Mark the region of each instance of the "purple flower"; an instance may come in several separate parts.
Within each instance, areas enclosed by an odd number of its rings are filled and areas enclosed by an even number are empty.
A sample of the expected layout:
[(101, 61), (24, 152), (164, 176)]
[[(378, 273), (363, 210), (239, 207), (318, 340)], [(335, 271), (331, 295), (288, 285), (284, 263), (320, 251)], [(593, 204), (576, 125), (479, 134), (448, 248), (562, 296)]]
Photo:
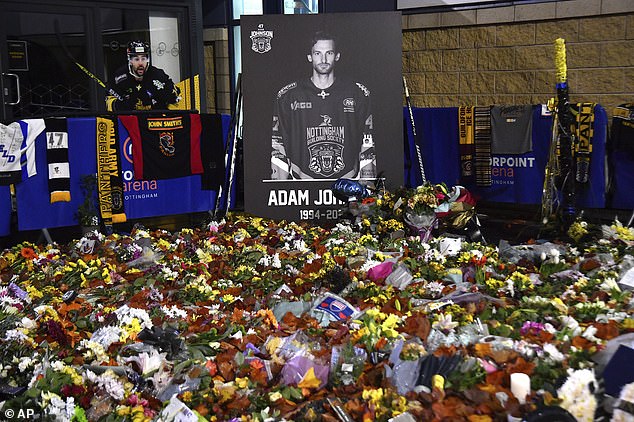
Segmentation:
[(530, 321), (526, 321), (523, 325), (520, 330), (520, 334), (522, 335), (531, 334), (536, 335), (543, 331), (545, 327), (546, 326), (542, 323)]

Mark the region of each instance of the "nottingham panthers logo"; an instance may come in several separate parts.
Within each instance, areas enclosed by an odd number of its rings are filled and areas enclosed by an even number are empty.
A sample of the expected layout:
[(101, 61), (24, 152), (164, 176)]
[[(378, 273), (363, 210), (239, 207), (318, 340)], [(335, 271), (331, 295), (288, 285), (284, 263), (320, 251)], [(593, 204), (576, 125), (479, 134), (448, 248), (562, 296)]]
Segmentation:
[(171, 157), (175, 155), (175, 146), (173, 132), (161, 132), (159, 139), (159, 144), (161, 152), (167, 157)]
[(262, 54), (267, 52), (271, 50), (271, 40), (273, 37), (273, 31), (264, 30), (263, 24), (260, 23), (257, 30), (251, 32), (250, 37), (252, 41), (252, 50), (258, 53)]
[(113, 208), (117, 209), (121, 209), (123, 206), (123, 192), (122, 188), (118, 188), (112, 187), (111, 197), (112, 199), (112, 204)]
[(310, 157), (309, 170), (322, 176), (328, 177), (340, 172), (345, 168), (343, 157), (345, 134), (343, 126), (332, 126), (332, 118), (328, 115), (321, 115), (323, 121), (316, 127), (311, 127), (307, 128), (307, 144)]

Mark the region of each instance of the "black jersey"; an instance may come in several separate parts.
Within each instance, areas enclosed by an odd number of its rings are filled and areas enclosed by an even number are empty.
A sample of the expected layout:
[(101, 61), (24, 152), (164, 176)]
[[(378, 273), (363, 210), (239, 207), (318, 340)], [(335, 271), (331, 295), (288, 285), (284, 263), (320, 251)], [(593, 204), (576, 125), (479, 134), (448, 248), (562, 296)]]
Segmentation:
[(612, 147), (615, 151), (624, 152), (634, 158), (634, 103), (627, 104), (622, 104), (614, 109), (611, 129), (612, 141)]
[(374, 150), (373, 127), (369, 90), (362, 84), (338, 79), (327, 89), (317, 88), (309, 78), (288, 85), (280, 90), (275, 101), (273, 117), (271, 166), (273, 179), (339, 178), (347, 177), (376, 178), (376, 162)]
[(106, 102), (108, 111), (114, 111), (156, 109), (167, 109), (169, 104), (177, 103), (179, 95), (178, 89), (168, 75), (161, 69), (150, 65), (144, 75), (141, 81), (136, 80), (129, 72), (127, 64), (116, 71), (114, 77), (107, 86), (107, 95)]

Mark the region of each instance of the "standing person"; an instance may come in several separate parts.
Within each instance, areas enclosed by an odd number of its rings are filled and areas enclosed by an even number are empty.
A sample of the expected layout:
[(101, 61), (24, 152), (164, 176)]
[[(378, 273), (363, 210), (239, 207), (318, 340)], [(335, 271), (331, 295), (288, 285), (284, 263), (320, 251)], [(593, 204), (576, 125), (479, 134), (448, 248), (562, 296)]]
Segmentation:
[(321, 31), (313, 34), (307, 59), (312, 65), (312, 73), (310, 77), (293, 82), (280, 89), (274, 103), (272, 135), (271, 179), (335, 179), (339, 178), (376, 179), (376, 161), (374, 149), (373, 124), (369, 89), (359, 82), (348, 81), (335, 75), (335, 67), (342, 55), (337, 49), (336, 39), (331, 35)]
[(177, 103), (180, 99), (179, 90), (168, 75), (162, 70), (150, 64), (150, 49), (148, 44), (140, 41), (133, 41), (128, 44), (127, 51), (128, 63), (117, 70), (107, 87), (106, 105), (108, 111), (150, 110), (155, 109), (167, 109), (168, 105)]

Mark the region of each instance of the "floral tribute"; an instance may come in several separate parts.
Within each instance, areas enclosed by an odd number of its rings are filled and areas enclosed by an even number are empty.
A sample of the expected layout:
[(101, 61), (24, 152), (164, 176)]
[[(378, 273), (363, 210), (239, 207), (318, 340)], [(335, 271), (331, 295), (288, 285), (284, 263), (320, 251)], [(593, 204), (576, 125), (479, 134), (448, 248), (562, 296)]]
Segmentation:
[[(129, 234), (102, 235), (96, 231), (68, 244), (37, 245), (25, 242), (4, 250), (0, 256), (0, 412), (27, 412), (36, 420), (67, 421), (390, 421), (503, 421), (520, 419), (546, 408), (588, 422), (605, 411), (600, 367), (595, 358), (607, 349), (608, 343), (634, 332), (632, 292), (622, 280), (634, 263), (634, 231), (616, 222), (570, 241), (497, 246), (438, 236), (425, 240), (404, 230), (402, 213), (420, 207), (437, 210), (451, 193), (424, 188), (406, 198), (395, 192), (365, 200), (354, 221), (342, 220), (331, 228), (231, 214), (225, 220), (174, 232), (137, 227)], [(531, 385), (511, 385), (513, 373), (527, 374)], [(626, 420), (628, 407), (621, 407), (605, 419)], [(623, 390), (627, 401), (632, 385)]]

